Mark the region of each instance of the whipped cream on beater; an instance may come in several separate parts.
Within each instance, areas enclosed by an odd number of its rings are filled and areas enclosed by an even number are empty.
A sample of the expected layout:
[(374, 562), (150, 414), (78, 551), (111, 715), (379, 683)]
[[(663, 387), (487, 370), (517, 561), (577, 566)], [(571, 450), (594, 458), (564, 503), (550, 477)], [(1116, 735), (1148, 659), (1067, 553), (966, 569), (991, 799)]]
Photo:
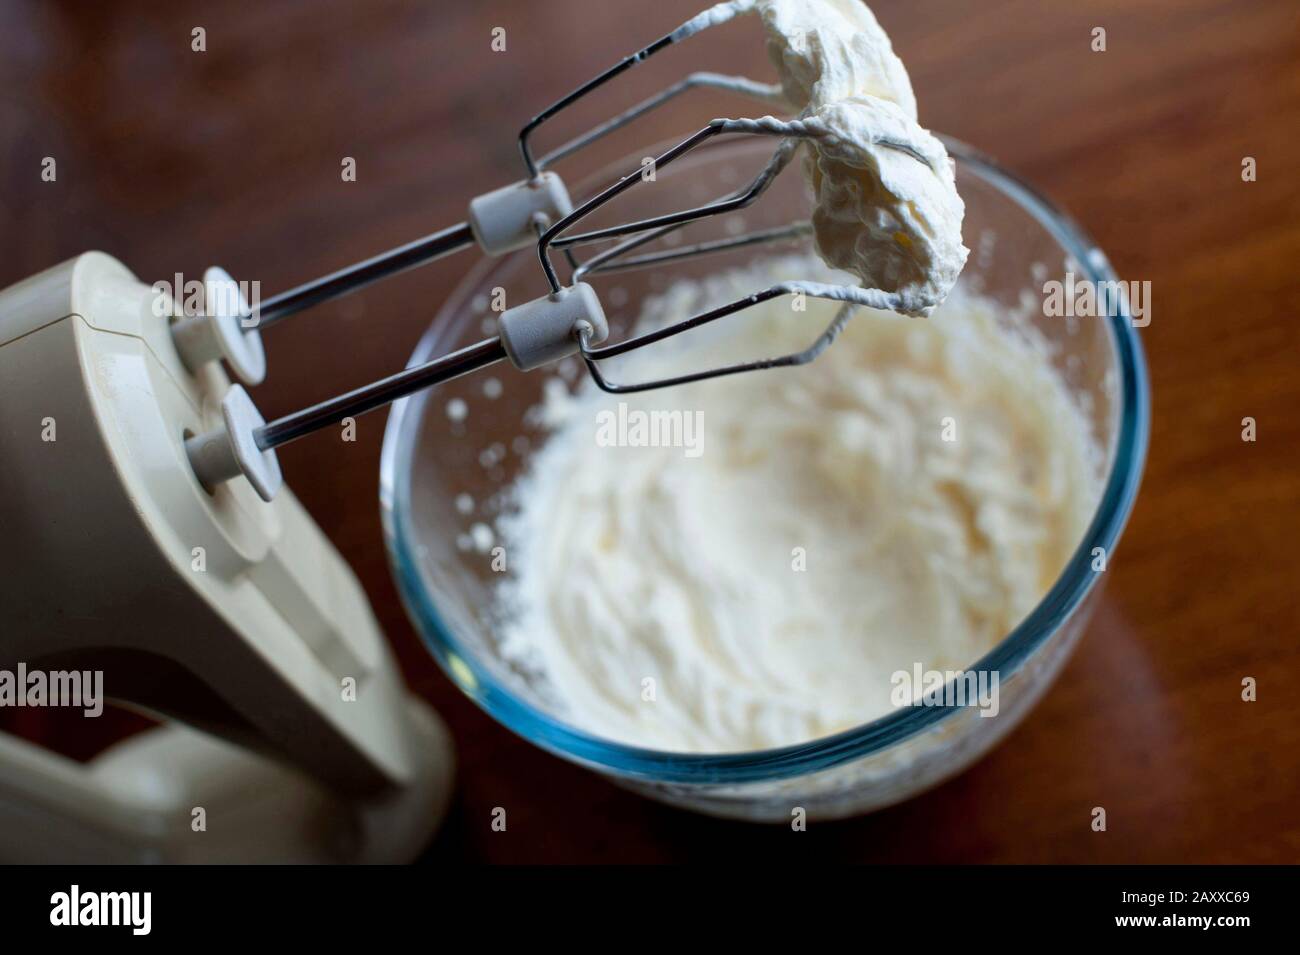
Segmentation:
[(968, 253), (960, 235), (965, 205), (957, 192), (953, 165), (940, 140), (908, 119), (896, 104), (870, 96), (831, 103), (819, 108), (806, 123), (818, 131), (806, 168), (816, 201), (812, 219), (818, 251), (829, 266), (849, 271), (873, 286), (897, 295), (896, 312), (924, 316), (947, 296), (965, 264)]
[(905, 68), (870, 9), (860, 0), (758, 0), (756, 8), (762, 17), (767, 34), (769, 55), (778, 70), (786, 97), (800, 110), (808, 105), (829, 103), (864, 95), (894, 102), (912, 121), (917, 118), (916, 100)]
[[(1009, 328), (998, 320), (1003, 310), (959, 290), (924, 323), (861, 308), (813, 368), (779, 369), (628, 396), (609, 396), (588, 383), (573, 397), (562, 386), (551, 391), (543, 414), (552, 434), (513, 491), (514, 510), (497, 525), (515, 576), (502, 586), (503, 656), (542, 677), (570, 722), (602, 737), (664, 750), (726, 752), (793, 744), (832, 733), (891, 712), (891, 676), (899, 670), (967, 668), (1015, 626), (1044, 594), (1082, 537), (1096, 500), (1098, 455), (1088, 425), (1028, 321)], [(618, 377), (656, 376), (804, 347), (840, 305), (809, 298), (806, 313), (792, 314), (788, 300), (773, 299), (746, 311), (742, 321), (722, 322), (625, 357)], [(637, 331), (649, 330), (791, 276), (843, 281), (807, 253), (676, 285), (647, 303)], [(687, 445), (602, 442), (604, 423), (655, 413), (699, 416), (703, 431)]]
[(784, 129), (810, 137), (805, 173), (814, 191), (813, 227), (817, 249), (829, 265), (852, 272), (865, 287), (879, 289), (892, 296), (890, 308), (908, 315), (927, 315), (951, 290), (969, 254), (960, 234), (965, 207), (956, 189), (953, 165), (940, 141), (918, 124), (916, 102), (906, 70), (870, 9), (859, 0), (730, 0), (705, 10), (673, 34), (681, 39), (742, 14), (759, 13), (765, 26), (769, 56), (778, 70), (785, 95), (801, 116), (787, 123), (767, 116), (753, 122), (770, 132)]

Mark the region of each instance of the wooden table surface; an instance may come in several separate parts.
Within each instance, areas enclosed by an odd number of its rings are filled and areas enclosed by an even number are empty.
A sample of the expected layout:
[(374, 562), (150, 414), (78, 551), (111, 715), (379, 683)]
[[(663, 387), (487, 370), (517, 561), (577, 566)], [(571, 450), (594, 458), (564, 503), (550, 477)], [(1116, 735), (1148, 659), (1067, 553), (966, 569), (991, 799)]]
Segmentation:
[[(1076, 655), (1036, 712), (981, 764), (935, 791), (874, 816), (792, 832), (705, 819), (645, 801), (516, 738), (463, 698), (425, 653), (399, 605), (386, 565), (376, 499), (383, 414), (362, 418), (356, 444), (309, 438), (280, 452), (288, 482), (358, 572), (413, 686), (440, 710), (459, 743), (459, 786), (452, 817), (424, 857), (430, 861), (653, 861), (758, 858), (879, 861), (1294, 862), (1300, 859), (1300, 722), (1290, 680), (1300, 680), (1300, 373), (1297, 369), (1300, 242), (1300, 7), (1292, 0), (1088, 0), (1069, 4), (1013, 0), (880, 0), (874, 7), (913, 76), (925, 123), (985, 149), (1070, 209), (1106, 250), (1123, 278), (1152, 282), (1152, 324), (1143, 331), (1154, 392), (1152, 443), (1143, 489), (1097, 613)], [(534, 110), (695, 11), (702, 0), (496, 0), (489, 2), (48, 3), (0, 3), (0, 287), (92, 247), (111, 252), (150, 281), (219, 264), (271, 293), (463, 218), (467, 197), (519, 176), (514, 129)], [(399, 368), (470, 260), (466, 252), (314, 311), (267, 336), (272, 377), (255, 395), (268, 417)], [(639, 68), (603, 107), (633, 100), (689, 68), (771, 75), (754, 28), (736, 25)], [(104, 721), (97, 737), (31, 713), (5, 724), (84, 757), (135, 720)], [(703, 95), (672, 107), (616, 151), (693, 129), (715, 109)], [(490, 831), (491, 807), (508, 807), (508, 833)], [(1090, 810), (1107, 807), (1108, 832), (1091, 832)], [(40, 181), (42, 157), (57, 158), (58, 182)], [(207, 53), (191, 52), (191, 28), (206, 29)], [(1241, 701), (1242, 678), (1257, 679), (1258, 701)], [(340, 162), (355, 157), (358, 181), (342, 182)], [(489, 48), (494, 26), (506, 28), (506, 52)], [(1257, 420), (1258, 440), (1242, 442), (1242, 418)], [(1257, 160), (1257, 181), (1242, 181), (1243, 157)], [(1096, 26), (1106, 28), (1106, 52), (1089, 49)]]

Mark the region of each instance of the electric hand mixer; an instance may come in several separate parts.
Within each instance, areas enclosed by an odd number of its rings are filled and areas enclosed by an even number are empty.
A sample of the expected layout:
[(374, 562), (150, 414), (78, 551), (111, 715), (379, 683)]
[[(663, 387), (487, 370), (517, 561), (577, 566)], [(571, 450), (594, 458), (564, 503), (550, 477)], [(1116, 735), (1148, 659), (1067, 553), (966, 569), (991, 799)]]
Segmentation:
[[(177, 720), (130, 739), (84, 766), (0, 733), (0, 856), (13, 861), (402, 860), (420, 850), (440, 821), (450, 793), (453, 756), (448, 736), (427, 705), (407, 693), (356, 578), (282, 482), (274, 449), (312, 431), (478, 368), (506, 360), (524, 372), (577, 353), (601, 389), (632, 391), (811, 360), (834, 339), (855, 304), (882, 305), (881, 293), (858, 287), (791, 281), (620, 343), (601, 346), (609, 330), (599, 298), (585, 277), (808, 234), (808, 222), (655, 252), (642, 248), (691, 222), (744, 208), (758, 199), (799, 148), (799, 123), (717, 119), (653, 160), (660, 169), (717, 135), (766, 135), (779, 141), (767, 165), (744, 189), (697, 207), (576, 234), (574, 225), (647, 177), (640, 167), (575, 207), (552, 165), (694, 87), (714, 87), (783, 105), (780, 88), (741, 78), (698, 72), (538, 159), (530, 138), (543, 123), (646, 58), (720, 21), (702, 14), (597, 76), (529, 121), (518, 136), (527, 178), (472, 200), (465, 222), (267, 300), (252, 313), (225, 272), (209, 269), (200, 314), (185, 314), (107, 255), (90, 252), (0, 292), (0, 437), (4, 538), (0, 564), (7, 595), (0, 667), (103, 669), (107, 694)], [(274, 421), (264, 422), (244, 388), (225, 377), (221, 359), (240, 382), (255, 386), (267, 372), (260, 332), (300, 311), (473, 244), (494, 257), (535, 244), (550, 292), (500, 314), (499, 335)], [(654, 381), (613, 383), (603, 375), (600, 362), (795, 291), (846, 303), (807, 351)], [(572, 275), (562, 284), (553, 258), (560, 249)], [(577, 248), (611, 242), (581, 262)], [(206, 833), (191, 824), (202, 807)]]

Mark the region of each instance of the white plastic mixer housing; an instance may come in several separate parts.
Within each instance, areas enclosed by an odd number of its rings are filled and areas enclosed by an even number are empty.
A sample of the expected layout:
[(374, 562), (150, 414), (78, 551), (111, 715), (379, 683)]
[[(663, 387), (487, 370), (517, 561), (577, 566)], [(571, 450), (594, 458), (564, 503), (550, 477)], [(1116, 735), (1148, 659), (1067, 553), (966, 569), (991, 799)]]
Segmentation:
[(448, 735), (431, 711), (407, 692), (361, 588), (351, 571), (286, 487), (264, 501), (243, 476), (205, 490), (187, 459), (185, 439), (221, 426), (221, 402), (231, 386), (217, 361), (186, 366), (166, 317), (156, 315), (156, 292), (108, 255), (91, 252), (0, 291), (0, 669), (101, 670), (105, 695), (176, 720), (120, 744), (86, 765), (0, 733), (0, 859), (6, 861), (403, 860), (419, 852), (441, 819), (450, 791), (453, 757)]

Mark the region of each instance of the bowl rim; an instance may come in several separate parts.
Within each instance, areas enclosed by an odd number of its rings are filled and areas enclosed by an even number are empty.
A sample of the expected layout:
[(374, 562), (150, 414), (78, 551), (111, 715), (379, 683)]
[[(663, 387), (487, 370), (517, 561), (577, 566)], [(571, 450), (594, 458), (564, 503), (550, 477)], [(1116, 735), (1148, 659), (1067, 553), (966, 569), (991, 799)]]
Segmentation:
[[(784, 779), (821, 771), (886, 750), (954, 716), (960, 707), (908, 707), (826, 737), (776, 748), (726, 753), (690, 753), (649, 749), (606, 739), (572, 726), (518, 698), (460, 646), (423, 585), (406, 528), (398, 476), (408, 473), (415, 429), (404, 426), (416, 420), (427, 391), (394, 403), (385, 429), (380, 468), (381, 517), (391, 570), (409, 618), (446, 675), (473, 701), (512, 732), (562, 758), (623, 777), (660, 782), (729, 784)], [(1119, 433), (1105, 485), (1091, 523), (1056, 581), (1025, 619), (967, 670), (998, 670), (1004, 682), (1070, 617), (1096, 585), (1099, 574), (1092, 569), (1093, 549), (1100, 546), (1111, 556), (1132, 511), (1142, 477), (1149, 438), (1150, 396), (1144, 353), (1123, 296), (1108, 317), (1119, 376)], [(1074, 220), (1034, 188), (973, 147), (945, 136), (941, 137), (953, 158), (1021, 206), (1056, 240), (1090, 282), (1118, 281), (1105, 254)], [(444, 330), (435, 323), (423, 334), (409, 364), (424, 362)], [(448, 301), (452, 302), (500, 260), (486, 259), (471, 269)]]

